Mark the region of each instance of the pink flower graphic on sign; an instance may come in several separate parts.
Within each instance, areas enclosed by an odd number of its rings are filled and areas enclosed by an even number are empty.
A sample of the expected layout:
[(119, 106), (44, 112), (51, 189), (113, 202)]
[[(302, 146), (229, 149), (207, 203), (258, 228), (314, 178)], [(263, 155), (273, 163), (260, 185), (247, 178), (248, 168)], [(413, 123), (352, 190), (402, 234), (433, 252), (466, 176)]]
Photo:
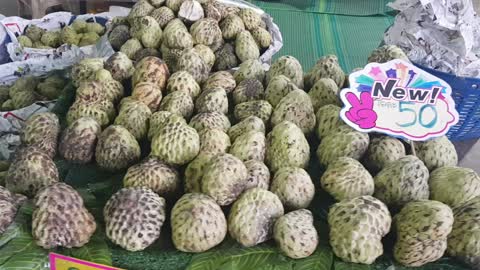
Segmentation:
[(378, 117), (376, 113), (373, 109), (373, 99), (369, 92), (362, 92), (360, 95), (360, 100), (354, 93), (350, 92), (346, 94), (346, 98), (352, 107), (346, 112), (345, 116), (352, 122), (356, 124), (363, 129), (370, 129), (376, 127), (376, 121)]

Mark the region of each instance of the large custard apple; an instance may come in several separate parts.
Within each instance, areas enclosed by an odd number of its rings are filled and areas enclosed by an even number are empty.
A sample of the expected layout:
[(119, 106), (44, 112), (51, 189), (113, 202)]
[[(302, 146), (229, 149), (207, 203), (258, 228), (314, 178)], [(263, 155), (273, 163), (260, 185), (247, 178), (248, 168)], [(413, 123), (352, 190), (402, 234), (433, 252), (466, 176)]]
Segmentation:
[(312, 132), (314, 130), (316, 121), (315, 112), (311, 100), (309, 96), (305, 91), (299, 89), (291, 92), (283, 98), (280, 101), (277, 105), (274, 110), (271, 119), (272, 127), (284, 121), (289, 121), (295, 124), (301, 128), (303, 132), (307, 134)]
[(22, 195), (13, 194), (8, 190), (0, 185), (0, 235), (2, 235), (14, 220), (15, 216), (16, 216), (17, 210), (24, 201), (25, 201), (26, 197)]
[(105, 69), (109, 71), (114, 79), (120, 82), (129, 78), (133, 75), (134, 68), (133, 63), (126, 54), (120, 52), (116, 52), (106, 60), (105, 65), (104, 64)]
[(197, 131), (193, 128), (182, 122), (172, 122), (167, 124), (162, 128), (161, 128), (153, 138), (151, 146), (152, 151), (151, 155), (159, 157), (163, 161), (171, 165), (182, 165), (186, 164), (195, 158), (198, 154), (200, 150), (200, 140)]
[[(218, 39), (222, 39), (222, 32), (216, 20), (209, 18), (205, 18), (199, 20), (193, 24), (190, 28), (190, 32), (193, 38), (195, 44), (202, 44), (208, 46), (213, 46)], [(210, 47), (215, 50), (219, 48)]]
[(265, 99), (274, 107), (276, 107), (283, 97), (287, 95), (291, 92), (298, 89), (298, 88), (290, 79), (283, 75), (278, 75), (272, 78), (271, 78), (265, 90)]
[(76, 45), (78, 46), (80, 42), (80, 37), (73, 28), (74, 27), (69, 26), (65, 26), (61, 31), (61, 40), (62, 44), (67, 44)]
[(166, 111), (157, 111), (151, 115), (149, 122), (148, 140), (151, 141), (154, 136), (167, 122), (172, 121), (179, 121), (185, 123), (186, 123), (185, 119), (182, 116), (174, 114), (170, 112)]
[(404, 144), (398, 139), (392, 137), (386, 136), (381, 136), (377, 137), (373, 137), (370, 142), (369, 146), (365, 154), (364, 159), (364, 163), (367, 169), (369, 169), (372, 173), (376, 173), (383, 169), (389, 163), (398, 160), (406, 155), (406, 150)]
[(273, 109), (270, 103), (264, 100), (252, 100), (254, 101), (249, 101), (236, 105), (234, 109), (234, 116), (238, 121), (242, 121), (247, 118), (251, 116), (255, 116), (261, 119), (264, 123), (268, 123), (272, 114)]
[(227, 132), (231, 126), (231, 124), (227, 116), (221, 113), (215, 112), (208, 113), (201, 113), (194, 116), (188, 124), (199, 132), (205, 129), (218, 129)]
[(130, 35), (129, 28), (127, 25), (119, 25), (114, 27), (111, 31), (108, 36), (108, 40), (112, 46), (113, 49), (117, 51), (121, 49), (122, 45), (128, 41), (131, 37)]
[(174, 12), (169, 8), (165, 6), (158, 8), (151, 12), (150, 15), (152, 17), (155, 19), (162, 29), (172, 20), (176, 18)]
[(132, 24), (135, 18), (140, 17), (148, 16), (155, 8), (156, 7), (152, 6), (148, 0), (140, 0), (134, 4), (128, 15), (128, 19), (130, 23), (131, 24)]
[(238, 66), (239, 61), (235, 53), (235, 46), (229, 43), (225, 43), (219, 50), (215, 51), (215, 56), (216, 60), (214, 64), (214, 70), (221, 71), (225, 70), (229, 70)]
[(247, 184), (247, 169), (241, 160), (230, 154), (220, 154), (213, 158), (205, 169), (201, 182), (201, 186), (202, 192), (212, 197), (219, 205), (224, 206), (229, 205), (235, 201), (244, 190)]
[(106, 110), (101, 106), (95, 103), (75, 102), (70, 108), (67, 114), (66, 119), (68, 125), (72, 125), (75, 121), (83, 117), (89, 117), (94, 119), (102, 127), (106, 127), (110, 122), (110, 117)]
[(309, 89), (319, 80), (323, 78), (329, 78), (335, 81), (335, 82), (340, 89), (343, 85), (345, 80), (345, 74), (339, 64), (338, 59), (335, 55), (328, 55), (320, 58), (317, 62), (313, 68), (306, 74), (304, 78), (305, 88)]
[(331, 104), (321, 107), (316, 113), (316, 134), (319, 139), (323, 139), (328, 135), (336, 131), (341, 127), (348, 127), (346, 123), (340, 118), (340, 114), (341, 108), (336, 105)]
[[(259, 47), (264, 49), (268, 48), (271, 44), (273, 39), (271, 34), (268, 30), (264, 28), (259, 26), (250, 31), (254, 39)], [(303, 73), (302, 75), (302, 81), (303, 79)]]
[(203, 252), (216, 246), (222, 242), (227, 233), (227, 222), (224, 213), (218, 204), (210, 196), (199, 193), (187, 193), (178, 200), (172, 210), (171, 216), (172, 236), (173, 243), (178, 250), (185, 252)]
[(218, 87), (214, 88), (211, 88), (203, 91), (198, 97), (195, 102), (195, 108), (198, 113), (205, 113), (216, 112), (224, 114), (228, 114), (228, 99), (226, 91), (223, 88)]
[(206, 81), (210, 70), (208, 66), (196, 50), (192, 48), (193, 49), (188, 49), (184, 50), (178, 60), (177, 65), (177, 70), (183, 70), (188, 72), (192, 75), (196, 82), (200, 84)]
[(425, 164), (430, 171), (432, 171), (438, 168), (446, 166), (456, 166), (458, 162), (458, 157), (454, 144), (445, 136), (433, 139), (423, 142), (419, 142), (415, 143), (416, 154)]
[(247, 169), (248, 174), (247, 179), (247, 184), (246, 189), (248, 189), (256, 187), (268, 190), (269, 189), (270, 181), (271, 174), (268, 168), (262, 161), (254, 160), (249, 160), (243, 163)]
[(74, 85), (78, 87), (82, 81), (88, 80), (89, 79), (93, 77), (97, 71), (103, 69), (104, 67), (104, 62), (102, 58), (87, 58), (82, 60), (78, 63), (74, 65), (73, 66), (71, 72), (72, 82), (73, 80)]
[(60, 126), (58, 117), (54, 113), (48, 112), (44, 112), (30, 116), (27, 120), (21, 134), (21, 140), (23, 144), (28, 145), (32, 145), (37, 147), (48, 155), (52, 158), (56, 155), (57, 142), (60, 131)]
[(356, 160), (348, 157), (340, 157), (329, 165), (320, 180), (322, 188), (335, 198), (338, 202), (345, 199), (352, 199), (356, 197), (367, 195), (373, 195), (374, 191), (374, 182), (373, 178), (368, 171), (364, 168), (362, 164)]
[(237, 56), (241, 62), (244, 62), (250, 59), (258, 59), (260, 56), (260, 52), (259, 48), (250, 32), (245, 30), (245, 31), (238, 33), (235, 41), (235, 52)]
[(136, 54), (143, 49), (143, 45), (142, 45), (141, 41), (135, 38), (131, 38), (128, 40), (121, 46), (120, 51), (121, 52), (128, 56), (129, 59), (135, 59)]
[(394, 247), (394, 256), (397, 261), (406, 266), (413, 267), (418, 267), (437, 260), (442, 257), (447, 248), (447, 238), (451, 231), (454, 220), (452, 210), (446, 205), (437, 201), (422, 200), (407, 203), (394, 218), (397, 236), (397, 240)]
[(368, 58), (368, 63), (376, 62), (377, 63), (385, 63), (391, 60), (398, 59), (404, 60), (405, 61), (410, 62), (410, 61), (404, 51), (400, 48), (394, 45), (384, 45), (377, 48), (373, 51), (371, 53)]
[(34, 146), (28, 146), (17, 150), (15, 157), (7, 172), (5, 183), (5, 187), (12, 192), (26, 195), (30, 197), (34, 196), (38, 191), (44, 187), (59, 181), (59, 176), (57, 168), (51, 157), (40, 149)]
[(201, 92), (201, 88), (200, 87), (191, 74), (186, 71), (178, 71), (174, 73), (173, 73), (168, 80), (167, 87), (168, 94), (177, 91), (184, 91), (188, 92), (191, 96), (192, 98), (196, 98), (200, 93)]
[(38, 192), (34, 199), (34, 209), (32, 219), (32, 235), (37, 245), (46, 249), (50, 249), (60, 247), (70, 248), (75, 247), (80, 247), (88, 243), (96, 229), (96, 225), (93, 215), (85, 208), (82, 198), (78, 192), (70, 186), (64, 183), (55, 183), (44, 188)]
[(275, 223), (273, 230), (273, 237), (284, 254), (291, 258), (298, 259), (310, 256), (316, 249), (319, 240), (318, 234), (314, 226), (312, 213), (306, 209), (301, 209), (286, 214), (278, 219)]
[(141, 41), (143, 47), (148, 48), (160, 48), (161, 43), (162, 39), (162, 29), (158, 23), (153, 17), (149, 16), (144, 16), (142, 17), (138, 17), (133, 20), (133, 23), (130, 29), (130, 35), (135, 38)]
[(480, 176), (473, 170), (468, 168), (454, 167), (442, 167), (433, 171), (430, 175), (429, 181), (430, 193), (430, 199), (442, 202), (453, 208), (466, 202), (480, 195)]
[(130, 166), (134, 163), (139, 160), (141, 152), (140, 151), (140, 147), (134, 136), (124, 127), (117, 125), (111, 125), (102, 132), (99, 137), (95, 152), (96, 163), (102, 168), (111, 171), (115, 171), (124, 169)]
[(221, 130), (217, 129), (204, 129), (199, 132), (200, 142), (200, 152), (209, 152), (218, 154), (225, 153), (230, 149), (231, 143), (229, 136)]
[(229, 153), (235, 156), (244, 162), (250, 160), (257, 160), (263, 162), (265, 158), (266, 146), (266, 138), (264, 133), (259, 131), (249, 131), (235, 138), (234, 142), (230, 149)]
[(376, 198), (369, 196), (362, 196), (348, 200), (344, 200), (335, 204), (330, 208), (328, 216), (328, 223), (330, 227), (330, 243), (335, 254), (345, 262), (368, 264), (372, 264), (377, 258), (383, 254), (382, 238), (389, 232), (392, 221), (391, 216), (386, 205)]
[(180, 115), (185, 118), (189, 119), (193, 113), (194, 107), (193, 99), (188, 92), (184, 91), (174, 91), (164, 97), (158, 109), (164, 111), (168, 111), (172, 113)]
[(167, 81), (170, 75), (169, 70), (167, 66), (164, 61), (157, 57), (146, 57), (136, 64), (132, 79), (133, 87), (137, 84), (141, 82), (148, 82), (156, 84), (161, 90), (165, 89)]
[(321, 165), (326, 166), (338, 158), (344, 156), (353, 158), (359, 160), (363, 156), (369, 145), (369, 138), (368, 134), (357, 131), (347, 126), (342, 126), (322, 139), (316, 153)]
[(114, 243), (129, 251), (140, 251), (151, 245), (155, 240), (159, 238), (162, 226), (166, 218), (165, 207), (165, 199), (146, 187), (131, 187), (121, 189), (108, 200), (103, 210), (107, 237)]
[(146, 82), (147, 83), (141, 83), (137, 84), (133, 90), (132, 95), (133, 99), (137, 100), (141, 102), (147, 106), (150, 110), (152, 112), (158, 111), (157, 110), (162, 100), (162, 92), (160, 88), (155, 84)]
[(193, 47), (193, 39), (191, 35), (186, 27), (180, 19), (173, 19), (168, 23), (164, 29), (163, 36), (163, 43), (167, 48), (176, 49), (184, 49)]
[(27, 48), (33, 47), (33, 43), (31, 39), (26, 36), (22, 35), (17, 38), (18, 42), (22, 47)]
[(270, 189), (270, 191), (276, 194), (282, 202), (285, 208), (289, 210), (296, 210), (308, 207), (313, 199), (315, 192), (315, 187), (309, 174), (303, 168), (287, 167), (283, 167), (278, 170), (274, 174)]
[(124, 187), (147, 187), (162, 197), (167, 198), (171, 198), (179, 191), (181, 184), (179, 174), (176, 169), (164, 163), (156, 157), (150, 156), (141, 162), (130, 167), (123, 179)]
[(237, 15), (235, 14), (230, 14), (221, 21), (220, 25), (223, 36), (223, 38), (228, 39), (235, 39), (238, 33), (239, 33), (245, 30), (245, 26), (242, 19)]
[(385, 167), (374, 177), (375, 187), (375, 191), (374, 196), (380, 199), (388, 205), (397, 206), (402, 206), (411, 201), (425, 200), (429, 198), (429, 186), (428, 184), (429, 172), (421, 160), (419, 160), (416, 156), (408, 155), (390, 163)]
[(263, 121), (259, 118), (255, 116), (250, 116), (241, 121), (235, 125), (228, 129), (228, 136), (229, 134), (231, 141), (235, 141), (237, 137), (241, 136), (243, 134), (254, 131), (260, 132), (264, 134), (265, 134), (265, 125)]
[(120, 107), (119, 113), (117, 117), (114, 122), (114, 125), (122, 126), (128, 130), (135, 138), (135, 139), (140, 140), (146, 137), (148, 132), (148, 125), (149, 119), (151, 115), (151, 111), (147, 105), (140, 101), (131, 101), (128, 105), (124, 105)]
[(210, 75), (206, 81), (203, 85), (203, 90), (219, 87), (223, 88), (227, 93), (227, 94), (232, 92), (235, 88), (236, 86), (236, 82), (233, 76), (230, 72), (226, 71), (219, 71)]
[(87, 117), (82, 117), (75, 121), (63, 131), (59, 146), (59, 154), (65, 159), (70, 162), (80, 164), (85, 164), (91, 161), (94, 155), (97, 139), (101, 132), (101, 127), (95, 119)]
[(195, 159), (190, 162), (187, 166), (185, 170), (184, 189), (186, 193), (202, 193), (202, 178), (204, 174), (206, 169), (210, 163), (213, 158), (219, 154), (205, 151), (199, 153)]
[(322, 78), (315, 83), (312, 87), (308, 93), (310, 97), (315, 111), (324, 106), (329, 104), (333, 104), (339, 106), (342, 104), (338, 95), (339, 89), (336, 83), (332, 79), (328, 78)]
[(54, 48), (56, 48), (61, 45), (62, 42), (61, 37), (61, 32), (59, 31), (48, 31), (44, 33), (41, 38), (41, 42), (47, 46)]
[(239, 83), (244, 80), (249, 79), (255, 79), (261, 82), (263, 82), (265, 77), (265, 71), (263, 66), (261, 62), (257, 59), (248, 59), (239, 65), (238, 69), (234, 72), (234, 77), (237, 83)]
[(238, 15), (240, 16), (243, 21), (245, 25), (246, 29), (251, 30), (261, 25), (262, 18), (261, 17), (255, 10), (247, 8), (243, 8), (245, 9), (241, 9)]
[(142, 59), (150, 56), (157, 57), (161, 57), (161, 55), (160, 51), (155, 48), (144, 48), (135, 53), (134, 60), (137, 62), (141, 61)]
[(267, 140), (266, 163), (273, 172), (275, 172), (284, 167), (291, 167), (306, 168), (307, 165), (310, 159), (310, 147), (301, 129), (292, 122), (284, 121), (273, 128), (271, 132), (267, 136)]
[(228, 228), (230, 236), (242, 245), (246, 247), (251, 247), (269, 240), (273, 235), (273, 228), (275, 223), (284, 213), (284, 209), (281, 201), (275, 194), (267, 190), (259, 188), (252, 188), (245, 191), (233, 205), (228, 216)]
[(256, 79), (245, 79), (239, 83), (233, 92), (233, 98), (234, 104), (239, 104), (245, 102), (256, 100), (263, 100), (264, 98), (264, 89), (262, 83)]
[(284, 75), (294, 83), (298, 88), (303, 89), (304, 85), (303, 71), (302, 67), (300, 63), (297, 59), (292, 56), (282, 56), (275, 61), (271, 66), (269, 70), (266, 75), (266, 80), (267, 84), (276, 76), (280, 75)]
[(37, 26), (32, 24), (33, 25), (29, 25), (25, 30), (25, 35), (29, 38), (34, 42), (36, 41), (40, 41), (41, 38), (46, 31), (46, 30)]
[(474, 269), (479, 269), (480, 265), (480, 233), (479, 229), (480, 219), (480, 197), (476, 197), (453, 209), (454, 221), (452, 230), (448, 237), (447, 253), (451, 256), (455, 257), (470, 265)]

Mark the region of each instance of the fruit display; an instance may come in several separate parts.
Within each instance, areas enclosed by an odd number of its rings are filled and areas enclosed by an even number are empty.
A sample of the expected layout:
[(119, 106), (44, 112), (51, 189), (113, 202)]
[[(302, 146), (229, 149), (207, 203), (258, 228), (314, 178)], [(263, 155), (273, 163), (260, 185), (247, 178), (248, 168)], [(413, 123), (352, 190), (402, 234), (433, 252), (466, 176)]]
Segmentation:
[(75, 19), (70, 25), (64, 26), (60, 29), (56, 30), (47, 30), (33, 24), (27, 26), (23, 34), (18, 37), (17, 39), (21, 46), (25, 48), (46, 49), (54, 49), (59, 47), (64, 44), (77, 46), (81, 47), (95, 44), (106, 31), (106, 27), (94, 21), (90, 22), (80, 19)]
[(20, 109), (29, 106), (38, 101), (49, 101), (58, 99), (63, 93), (63, 89), (67, 84), (67, 80), (59, 73), (52, 73), (43, 78), (28, 76), (20, 77), (10, 86), (0, 86), (0, 111), (10, 111)]
[[(200, 259), (223, 256), (221, 252), (260, 251), (294, 262), (309, 264), (327, 249), (335, 263), (372, 264), (393, 253), (395, 264), (414, 267), (436, 261), (446, 254), (472, 265), (478, 265), (480, 242), (475, 231), (479, 224), (476, 212), (480, 195), (480, 177), (471, 169), (458, 167), (458, 157), (449, 138), (442, 137), (410, 146), (402, 139), (371, 133), (362, 133), (348, 126), (340, 117), (341, 104), (338, 95), (346, 77), (335, 56), (323, 56), (310, 71), (304, 72), (298, 60), (291, 56), (279, 57), (266, 72), (251, 47), (259, 41), (266, 43), (256, 14), (245, 9), (219, 10), (214, 1), (168, 1), (139, 0), (127, 18), (114, 20), (115, 26), (109, 36), (125, 27), (142, 48), (160, 50), (162, 54), (148, 55), (137, 61), (131, 59), (132, 52), (124, 48), (107, 59), (95, 58), (84, 59), (72, 67), (70, 78), (76, 89), (69, 107), (63, 112), (38, 113), (27, 119), (20, 135), (22, 144), (4, 170), (4, 188), (0, 187), (0, 205), (5, 217), (0, 218), (0, 233), (7, 230), (24, 203), (24, 195), (34, 201), (31, 235), (42, 249), (87, 247), (100, 239), (108, 239), (106, 246), (126, 252), (162, 252), (174, 247), (179, 254), (202, 253)], [(236, 71), (213, 71), (216, 63), (207, 52), (234, 35), (238, 59), (245, 58)], [(180, 49), (174, 69), (164, 53), (167, 49), (171, 54)], [(198, 11), (202, 7), (204, 19), (185, 12), (186, 8)]]

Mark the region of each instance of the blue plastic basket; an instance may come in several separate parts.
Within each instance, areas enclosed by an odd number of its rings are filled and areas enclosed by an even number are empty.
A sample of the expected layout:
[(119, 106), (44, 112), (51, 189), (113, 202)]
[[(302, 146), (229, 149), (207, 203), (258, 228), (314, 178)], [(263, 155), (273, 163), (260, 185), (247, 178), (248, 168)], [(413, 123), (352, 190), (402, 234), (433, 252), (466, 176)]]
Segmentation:
[(457, 110), (459, 114), (459, 122), (448, 131), (447, 136), (453, 141), (467, 140), (469, 139), (480, 138), (480, 79), (475, 78), (461, 77), (451, 74), (439, 71), (419, 65), (415, 64), (418, 67), (437, 77), (442, 79), (450, 85), (452, 89), (452, 96), (455, 102)]

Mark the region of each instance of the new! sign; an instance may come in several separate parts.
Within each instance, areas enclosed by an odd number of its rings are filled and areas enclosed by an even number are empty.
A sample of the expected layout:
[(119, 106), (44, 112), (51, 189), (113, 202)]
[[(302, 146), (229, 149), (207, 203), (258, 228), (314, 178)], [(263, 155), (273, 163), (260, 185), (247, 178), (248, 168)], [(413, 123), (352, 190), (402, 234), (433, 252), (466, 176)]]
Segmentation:
[(340, 97), (344, 104), (341, 114), (341, 118), (352, 127), (362, 132), (378, 132), (415, 141), (423, 141), (446, 134), (450, 128), (458, 122), (459, 117), (453, 100), (451, 96), (451, 87), (444, 81), (402, 60), (393, 60), (384, 64), (374, 63), (368, 64), (363, 70), (352, 73), (349, 78), (350, 88), (340, 91)]

